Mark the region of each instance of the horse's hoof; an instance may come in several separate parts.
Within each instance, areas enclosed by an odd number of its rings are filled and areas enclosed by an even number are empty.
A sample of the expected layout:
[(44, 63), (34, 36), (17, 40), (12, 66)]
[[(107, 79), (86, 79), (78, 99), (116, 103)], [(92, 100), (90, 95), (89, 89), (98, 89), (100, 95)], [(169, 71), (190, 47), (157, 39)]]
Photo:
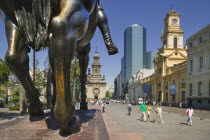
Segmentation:
[(74, 121), (73, 119), (70, 123), (69, 122), (68, 128), (62, 129), (64, 128), (60, 128), (59, 132), (59, 136), (60, 135), (64, 137), (66, 137), (73, 134), (77, 133), (81, 131), (80, 126), (80, 121), (79, 117), (75, 115)]

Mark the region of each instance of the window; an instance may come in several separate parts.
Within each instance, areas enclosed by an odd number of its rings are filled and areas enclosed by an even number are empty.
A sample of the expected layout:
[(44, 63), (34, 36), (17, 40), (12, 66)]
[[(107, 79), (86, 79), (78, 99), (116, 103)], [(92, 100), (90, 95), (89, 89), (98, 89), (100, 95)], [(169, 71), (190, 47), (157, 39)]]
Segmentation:
[(203, 56), (200, 56), (199, 59), (199, 68), (203, 68)]
[(200, 82), (202, 81), (198, 82), (198, 96), (201, 96), (202, 94), (201, 90), (202, 82)]
[(209, 82), (209, 96), (210, 94), (210, 80)]
[(193, 43), (190, 43), (189, 46), (191, 48), (193, 48)]
[(185, 102), (185, 91), (182, 91), (182, 102)]
[(173, 81), (173, 85), (175, 85), (176, 84), (174, 79)]
[(166, 93), (166, 101), (168, 101), (168, 93)]
[(202, 103), (202, 100), (197, 100), (197, 103)]
[(168, 89), (168, 82), (166, 82), (166, 86), (165, 89)]
[(193, 60), (190, 60), (190, 70), (192, 73), (193, 69)]
[(189, 85), (189, 96), (192, 96), (193, 88), (193, 86), (191, 82)]
[(198, 39), (199, 43), (202, 43), (202, 37), (201, 37)]
[(161, 83), (158, 83), (158, 88), (162, 87), (161, 86)]
[(177, 48), (177, 38), (174, 38), (174, 48)]
[(159, 71), (160, 75), (162, 72), (162, 68), (160, 66)]
[(175, 101), (175, 95), (172, 95), (172, 101)]
[(209, 53), (209, 67), (210, 65), (210, 51)]

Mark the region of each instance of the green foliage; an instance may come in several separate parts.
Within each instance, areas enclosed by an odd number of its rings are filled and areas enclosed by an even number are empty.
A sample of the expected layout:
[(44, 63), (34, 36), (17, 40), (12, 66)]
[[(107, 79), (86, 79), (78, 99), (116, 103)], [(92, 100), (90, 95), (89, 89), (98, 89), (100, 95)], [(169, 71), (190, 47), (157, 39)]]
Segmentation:
[(109, 97), (110, 100), (112, 98), (108, 90), (107, 89), (105, 96), (105, 97)]
[(48, 104), (44, 101), (42, 101), (43, 106), (44, 105), (46, 105)]
[(2, 85), (6, 84), (9, 80), (9, 69), (5, 61), (1, 59), (0, 60), (0, 85)]
[(3, 101), (2, 103), (0, 100), (0, 108), (4, 107)]
[(20, 98), (20, 90), (21, 89), (17, 88), (12, 92), (12, 99), (11, 99), (14, 104), (18, 103)]
[(19, 111), (20, 107), (18, 106), (10, 106), (8, 107), (9, 111)]
[(35, 81), (36, 83), (36, 87), (41, 88), (46, 87), (47, 84), (46, 79), (47, 78), (45, 72), (41, 70), (37, 67), (39, 66), (39, 61), (37, 60), (35, 61), (36, 71), (35, 75), (36, 79)]

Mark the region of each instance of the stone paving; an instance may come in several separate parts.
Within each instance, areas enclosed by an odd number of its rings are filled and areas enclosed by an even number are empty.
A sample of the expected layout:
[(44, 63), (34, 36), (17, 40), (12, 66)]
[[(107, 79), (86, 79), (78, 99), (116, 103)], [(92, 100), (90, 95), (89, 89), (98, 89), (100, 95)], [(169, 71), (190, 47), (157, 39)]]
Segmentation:
[[(13, 121), (9, 121), (5, 123), (0, 124), (0, 140), (53, 140), (109, 140), (109, 137), (103, 119), (102, 115), (100, 110), (95, 109), (93, 106), (89, 106), (89, 110), (87, 111), (83, 111), (77, 110), (76, 113), (80, 118), (81, 122), (81, 132), (78, 133), (67, 137), (61, 137), (59, 134), (58, 125), (54, 117), (50, 112), (50, 110), (46, 111), (45, 110), (45, 114), (46, 118), (41, 118), (38, 121), (32, 120), (28, 116), (22, 119), (18, 119)], [(37, 116), (36, 119), (39, 119)]]
[[(151, 122), (144, 122), (140, 120), (141, 116), (141, 113), (138, 113), (138, 106), (133, 106), (132, 109), (131, 116), (127, 115), (128, 111), (127, 110), (127, 104), (114, 103), (110, 105), (107, 105), (106, 109), (107, 111), (106, 113), (111, 117), (113, 121), (117, 122), (117, 124), (119, 124), (121, 128), (123, 128), (126, 133), (132, 133), (137, 134), (144, 140), (178, 140), (176, 139), (183, 140), (209, 140), (210, 138), (210, 120), (208, 119), (201, 120), (200, 117), (193, 117), (193, 126), (186, 125), (187, 116), (183, 116), (184, 113), (185, 115), (185, 109), (181, 109), (181, 114), (177, 113), (177, 108), (171, 108), (170, 111), (163, 107), (163, 113), (162, 114), (164, 122), (163, 124)], [(155, 117), (155, 113), (153, 108), (152, 115), (152, 121)], [(173, 111), (174, 109), (176, 113), (172, 113)], [(207, 115), (208, 117), (209, 113), (207, 110)], [(168, 111), (166, 112), (165, 113), (164, 109)]]
[(12, 121), (23, 118), (27, 115), (25, 114), (19, 114), (19, 111), (8, 111), (8, 108), (0, 108), (0, 124), (1, 124)]

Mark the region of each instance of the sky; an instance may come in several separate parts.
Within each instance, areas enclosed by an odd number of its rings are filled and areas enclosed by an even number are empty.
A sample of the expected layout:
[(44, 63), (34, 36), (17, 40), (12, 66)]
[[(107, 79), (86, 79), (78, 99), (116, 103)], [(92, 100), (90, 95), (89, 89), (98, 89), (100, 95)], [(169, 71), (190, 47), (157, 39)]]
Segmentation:
[[(100, 0), (100, 2), (103, 6), (108, 18), (112, 39), (119, 49), (119, 53), (113, 56), (109, 56), (101, 34), (100, 30), (96, 29), (95, 35), (91, 41), (91, 47), (89, 67), (91, 67), (93, 60), (93, 56), (97, 48), (100, 57), (101, 69), (101, 75), (105, 75), (107, 82), (114, 85), (114, 80), (121, 70), (121, 59), (124, 54), (124, 32), (126, 28), (134, 24), (138, 24), (145, 27), (147, 32), (147, 51), (157, 51), (161, 46), (161, 42), (160, 38), (163, 31), (164, 25), (163, 21), (168, 11), (172, 9), (177, 11), (180, 15), (181, 21), (181, 28), (184, 32), (184, 44), (186, 44), (186, 39), (204, 27), (210, 24), (210, 10), (209, 6), (210, 4), (210, 0)], [(7, 43), (5, 35), (4, 25), (4, 21), (0, 18), (0, 57), (4, 58), (7, 48)], [(37, 52), (37, 58), (39, 58), (40, 64), (40, 69), (44, 68), (44, 61), (47, 57), (47, 51)], [(31, 59), (30, 62), (30, 68), (32, 68), (31, 64), (32, 62), (32, 54), (30, 53), (29, 55)]]

